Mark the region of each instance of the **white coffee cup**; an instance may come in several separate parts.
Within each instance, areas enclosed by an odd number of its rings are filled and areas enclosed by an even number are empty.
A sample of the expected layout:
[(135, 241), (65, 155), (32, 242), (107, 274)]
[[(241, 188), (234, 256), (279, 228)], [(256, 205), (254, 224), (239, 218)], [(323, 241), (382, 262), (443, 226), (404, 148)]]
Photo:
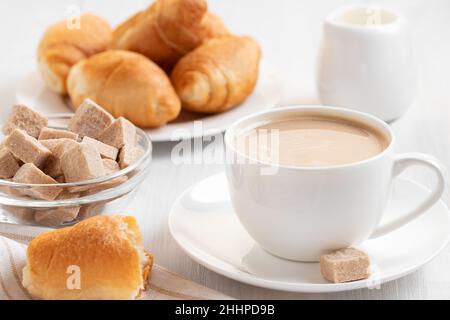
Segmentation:
[(400, 117), (412, 105), (415, 94), (415, 73), (409, 32), (405, 18), (400, 14), (393, 11), (370, 6), (352, 6), (339, 9), (327, 16), (324, 23), (322, 43), (318, 59), (317, 78), (317, 88), (322, 104), (348, 108), (372, 114), (386, 121), (391, 121)]
[[(347, 109), (330, 107), (307, 106), (278, 108), (249, 116), (233, 124), (225, 133), (225, 144), (227, 160), (226, 170), (231, 201), (238, 218), (253, 239), (265, 250), (279, 257), (299, 261), (318, 261), (321, 254), (337, 249), (359, 244), (368, 239), (382, 236), (408, 223), (422, 214), (438, 201), (444, 190), (443, 166), (434, 158), (425, 154), (416, 153), (398, 154), (394, 152), (395, 138), (392, 130), (385, 122), (371, 115)], [(236, 148), (235, 141), (244, 130), (259, 123), (269, 121), (279, 117), (288, 118), (316, 112), (321, 115), (343, 117), (366, 123), (384, 134), (390, 142), (385, 150), (373, 157), (359, 162), (342, 165), (319, 167), (297, 167), (262, 162), (242, 153)], [(389, 201), (394, 180), (405, 169), (416, 164), (433, 170), (437, 178), (437, 184), (427, 199), (399, 218), (385, 225), (379, 225)]]

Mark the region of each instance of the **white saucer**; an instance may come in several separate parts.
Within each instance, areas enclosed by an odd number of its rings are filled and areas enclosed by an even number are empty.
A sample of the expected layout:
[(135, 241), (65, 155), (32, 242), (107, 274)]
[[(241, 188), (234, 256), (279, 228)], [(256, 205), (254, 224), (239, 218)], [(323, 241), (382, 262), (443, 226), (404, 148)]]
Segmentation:
[[(441, 201), (422, 216), (399, 230), (383, 237), (368, 241), (359, 247), (370, 255), (373, 267), (371, 279), (341, 284), (330, 284), (321, 277), (318, 263), (304, 263), (285, 260), (273, 256), (263, 250), (254, 242), (243, 228), (234, 214), (229, 201), (225, 175), (219, 174), (206, 179), (184, 192), (173, 205), (169, 218), (169, 227), (172, 235), (181, 248), (197, 262), (218, 273), (238, 281), (253, 285), (272, 289), (297, 292), (332, 292), (375, 287), (382, 283), (396, 279), (414, 271), (435, 257), (448, 244), (450, 237), (450, 216), (447, 206)], [(402, 213), (426, 196), (429, 191), (424, 187), (414, 182), (404, 179), (399, 179), (394, 188), (393, 200), (384, 219), (389, 220)]]
[[(272, 67), (262, 61), (261, 65), (259, 79), (256, 87), (252, 95), (248, 98), (239, 106), (229, 111), (220, 114), (207, 116), (202, 116), (195, 114), (183, 112), (178, 119), (167, 125), (160, 128), (147, 130), (153, 142), (171, 141), (175, 141), (188, 138), (196, 138), (214, 135), (225, 131), (228, 126), (241, 118), (253, 113), (275, 107), (280, 100), (282, 92), (281, 83)], [(22, 103), (31, 107), (35, 110), (44, 114), (49, 115), (53, 113), (63, 113), (72, 112), (69, 99), (61, 96), (48, 89), (42, 79), (39, 73), (35, 70), (27, 75), (21, 82), (17, 88), (16, 93), (16, 102)], [(202, 120), (202, 130), (200, 131), (194, 125), (195, 120)]]

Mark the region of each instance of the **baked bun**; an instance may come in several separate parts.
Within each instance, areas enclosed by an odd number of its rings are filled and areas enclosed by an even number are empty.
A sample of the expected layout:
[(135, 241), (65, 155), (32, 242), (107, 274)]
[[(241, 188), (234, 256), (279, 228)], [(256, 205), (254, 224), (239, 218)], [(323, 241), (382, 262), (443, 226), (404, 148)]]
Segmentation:
[(236, 106), (248, 97), (254, 89), (258, 78), (260, 55), (260, 50), (256, 41), (249, 37), (234, 36), (230, 35), (207, 40), (206, 42), (182, 58), (175, 67), (172, 73), (171, 79), (176, 91), (180, 98), (184, 109), (195, 112), (204, 113), (213, 113), (222, 112)]
[[(145, 288), (154, 258), (144, 251), (140, 232), (135, 218), (122, 216), (97, 216), (78, 223), (74, 226), (41, 234), (29, 243), (27, 254), (27, 265), (23, 270), (23, 284), (32, 296), (43, 299), (62, 300), (136, 299)], [(79, 290), (76, 281), (72, 282), (71, 276), (75, 277), (79, 271)]]
[(202, 20), (202, 24), (204, 35), (204, 40), (230, 34), (230, 32), (226, 25), (223, 22), (218, 16), (210, 12), (207, 12), (204, 16)]
[(223, 23), (215, 16), (207, 16), (207, 5), (205, 0), (157, 0), (147, 9), (134, 15), (116, 28), (114, 32), (110, 48), (115, 49), (130, 50), (143, 54), (166, 70), (170, 70), (173, 66), (181, 57), (201, 44), (205, 38), (212, 36), (218, 31), (222, 33), (225, 31)]
[(40, 42), (38, 49), (38, 66), (41, 74), (48, 87), (55, 92), (62, 94), (66, 94), (66, 79), (70, 69), (77, 62), (105, 50), (110, 41), (112, 33), (112, 29), (106, 21), (99, 17), (92, 14), (83, 14), (80, 18), (80, 28), (69, 28), (67, 21), (61, 21), (51, 26), (46, 32)]
[(76, 64), (70, 71), (67, 81), (68, 92), (75, 110), (87, 98), (96, 102), (117, 118), (123, 116), (139, 127), (158, 127), (177, 117), (181, 109), (180, 101), (173, 88), (167, 75), (154, 63), (145, 57), (137, 53), (118, 50), (111, 50), (93, 56)]

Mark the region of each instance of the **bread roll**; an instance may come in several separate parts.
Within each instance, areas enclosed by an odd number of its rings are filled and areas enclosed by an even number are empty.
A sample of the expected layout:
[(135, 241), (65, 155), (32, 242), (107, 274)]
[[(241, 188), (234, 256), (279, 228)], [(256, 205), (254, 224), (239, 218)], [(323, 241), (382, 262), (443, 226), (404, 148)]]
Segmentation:
[(147, 9), (138, 13), (120, 25), (115, 29), (110, 47), (114, 49), (119, 49), (135, 51), (140, 53), (146, 56), (166, 70), (170, 70), (177, 61), (187, 53), (202, 43), (205, 38), (224, 33), (226, 29), (223, 24), (217, 17), (206, 15), (207, 9), (207, 5), (205, 0), (157, 0), (154, 4)]
[(23, 270), (23, 285), (33, 297), (44, 299), (60, 300), (65, 299), (69, 300), (126, 299), (136, 299), (145, 288), (154, 258), (144, 251), (141, 235), (135, 218), (120, 216), (97, 216), (83, 221), (71, 227), (43, 233), (30, 242), (27, 252), (27, 264)]
[(259, 46), (252, 38), (235, 36), (230, 35), (211, 39), (181, 59), (174, 68), (171, 79), (176, 91), (181, 99), (183, 107), (190, 111), (204, 113), (215, 113), (224, 111), (236, 106), (249, 96), (255, 87), (258, 77), (260, 54)]
[(83, 14), (80, 18), (80, 29), (69, 28), (67, 21), (62, 21), (55, 24), (48, 29), (41, 40), (38, 49), (38, 66), (44, 80), (50, 89), (61, 94), (66, 94), (66, 79), (70, 69), (77, 62), (105, 50), (110, 41), (112, 34), (112, 30), (108, 23), (101, 18), (91, 14)]
[(75, 109), (87, 98), (91, 99), (104, 108), (116, 118), (123, 116), (139, 127), (155, 127), (160, 126), (177, 117), (181, 109), (180, 101), (173, 88), (168, 77), (157, 65), (140, 54), (128, 51), (112, 50), (95, 55), (76, 64), (71, 70), (67, 80), (67, 86), (70, 98)]
[(204, 40), (230, 34), (229, 30), (220, 18), (216, 15), (210, 12), (207, 12), (204, 16), (202, 22), (203, 29), (204, 35)]

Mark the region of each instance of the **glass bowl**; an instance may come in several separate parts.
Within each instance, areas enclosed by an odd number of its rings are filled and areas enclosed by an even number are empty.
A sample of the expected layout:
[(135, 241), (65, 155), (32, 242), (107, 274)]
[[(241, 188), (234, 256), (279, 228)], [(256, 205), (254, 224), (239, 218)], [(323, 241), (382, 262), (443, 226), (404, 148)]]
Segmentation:
[[(0, 222), (51, 227), (55, 228), (68, 226), (95, 215), (106, 213), (120, 213), (130, 201), (136, 189), (144, 180), (149, 172), (152, 155), (152, 144), (147, 134), (137, 127), (138, 145), (144, 149), (144, 155), (129, 166), (112, 174), (89, 180), (72, 183), (44, 184), (24, 184), (0, 179)], [(60, 199), (54, 200), (39, 200), (23, 195), (24, 191), (33, 188), (44, 190), (48, 188), (58, 188), (62, 189)], [(52, 128), (64, 129), (68, 127), (62, 123), (67, 122), (71, 115), (67, 114), (49, 116), (49, 121), (60, 124), (48, 126)], [(0, 136), (1, 142), (4, 137)]]

